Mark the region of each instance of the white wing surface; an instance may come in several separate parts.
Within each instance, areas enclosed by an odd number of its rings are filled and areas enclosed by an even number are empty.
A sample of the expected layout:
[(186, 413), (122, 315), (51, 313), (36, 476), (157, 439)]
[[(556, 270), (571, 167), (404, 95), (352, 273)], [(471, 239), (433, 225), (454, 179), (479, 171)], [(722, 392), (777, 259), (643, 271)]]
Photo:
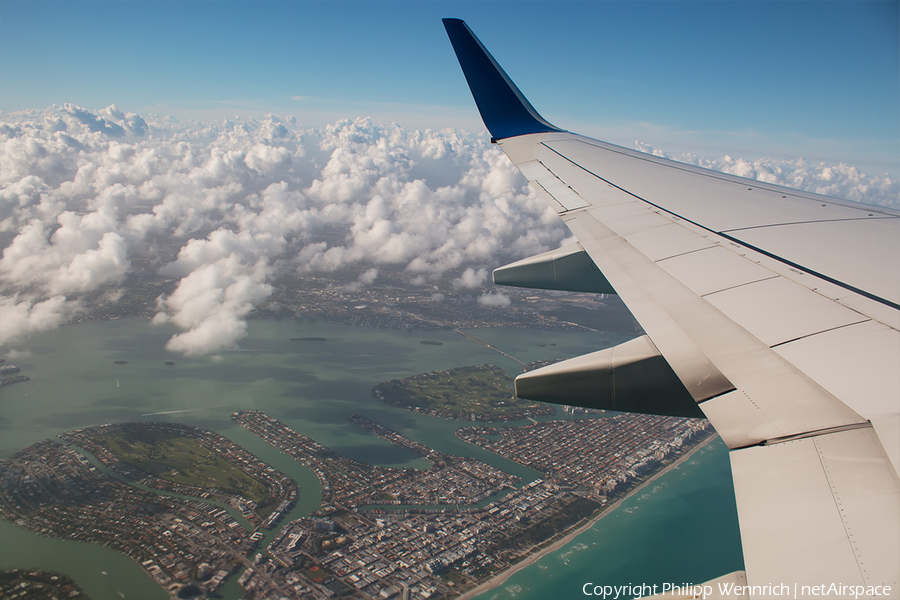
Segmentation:
[(754, 181), (655, 157), (560, 130), (543, 120), (462, 21), (445, 19), (445, 25), (487, 128), (509, 158), (566, 223), (580, 243), (496, 270), (495, 281), (509, 285), (587, 291), (613, 291), (621, 297), (648, 335), (623, 345), (525, 374), (517, 379), (517, 394), (546, 401), (640, 412), (706, 416), (729, 447), (748, 585), (796, 585), (801, 598), (804, 586), (830, 585), (861, 586), (873, 595), (890, 585), (889, 598), (900, 594), (900, 213)]

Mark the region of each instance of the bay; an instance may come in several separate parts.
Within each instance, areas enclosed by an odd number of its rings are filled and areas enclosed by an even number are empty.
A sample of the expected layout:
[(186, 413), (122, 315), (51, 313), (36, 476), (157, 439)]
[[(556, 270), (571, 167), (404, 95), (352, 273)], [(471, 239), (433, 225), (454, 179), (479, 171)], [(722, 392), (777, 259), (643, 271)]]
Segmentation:
[(20, 528), (4, 520), (0, 520), (0, 569), (42, 569), (66, 574), (73, 579), (92, 600), (119, 600), (125, 599), (156, 600), (166, 600), (169, 596), (148, 574), (129, 558), (111, 549), (96, 545), (42, 536)]

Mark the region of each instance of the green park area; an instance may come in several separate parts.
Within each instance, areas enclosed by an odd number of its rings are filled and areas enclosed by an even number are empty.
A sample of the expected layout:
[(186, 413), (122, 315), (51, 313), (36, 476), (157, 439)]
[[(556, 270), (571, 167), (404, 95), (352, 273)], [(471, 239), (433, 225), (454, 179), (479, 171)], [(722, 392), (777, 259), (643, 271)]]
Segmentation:
[(194, 439), (169, 431), (152, 431), (122, 428), (109, 433), (102, 438), (108, 448), (118, 459), (132, 467), (139, 469), (163, 480), (210, 490), (214, 489), (229, 495), (239, 495), (260, 505), (268, 494), (267, 488), (211, 449), (206, 447)]
[(372, 389), (376, 397), (389, 404), (422, 412), (429, 412), (443, 416), (468, 419), (473, 413), (484, 420), (501, 420), (506, 417), (520, 417), (524, 415), (552, 413), (552, 409), (549, 405), (517, 398), (512, 391), (513, 380), (500, 368), (493, 365), (463, 367), (416, 375), (408, 378), (391, 380), (379, 384)]

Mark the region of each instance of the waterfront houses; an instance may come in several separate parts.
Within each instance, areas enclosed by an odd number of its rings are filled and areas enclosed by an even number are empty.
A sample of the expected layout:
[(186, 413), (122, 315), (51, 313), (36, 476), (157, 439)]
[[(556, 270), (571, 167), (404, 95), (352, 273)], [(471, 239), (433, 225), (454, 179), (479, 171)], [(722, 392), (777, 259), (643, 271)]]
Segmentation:
[[(321, 479), (324, 492), (320, 508), (311, 516), (289, 522), (240, 579), (250, 598), (268, 598), (274, 593), (286, 598), (435, 598), (456, 596), (519, 560), (637, 486), (642, 480), (683, 453), (689, 446), (711, 435), (705, 421), (618, 414), (609, 418), (546, 422), (531, 426), (500, 429), (480, 427), (462, 428), (457, 435), (545, 473), (544, 477), (517, 487), (508, 485), (486, 505), (445, 503), (459, 493), (473, 500), (482, 495), (453, 477), (463, 475), (496, 485), (497, 470), (477, 460), (444, 455), (359, 415), (351, 416), (351, 422), (432, 462), (430, 470), (392, 469), (365, 465), (342, 457), (261, 411), (242, 411), (232, 415), (235, 421), (313, 469)], [(380, 502), (373, 504), (369, 488), (380, 493)]]
[(249, 538), (250, 534), (223, 509), (205, 503), (161, 494), (136, 487), (104, 473), (74, 448), (52, 441), (47, 441), (30, 446), (0, 464), (0, 517), (40, 534), (105, 545), (119, 551), (135, 560), (164, 588), (173, 593), (198, 577), (198, 565), (205, 562), (217, 571), (232, 572), (240, 565), (243, 555), (255, 545)]
[(318, 475), (323, 487), (322, 504), (338, 504), (353, 508), (370, 505), (472, 505), (515, 485), (519, 479), (484, 463), (467, 457), (444, 455), (358, 415), (351, 416), (350, 421), (388, 441), (417, 453), (431, 463), (431, 468), (426, 470), (376, 466), (343, 457), (260, 411), (240, 411), (231, 417), (239, 424), (312, 469)]
[[(233, 574), (248, 600), (345, 598), (355, 600), (454, 597), (517, 562), (625, 495), (712, 433), (706, 421), (627, 414), (543, 422), (517, 427), (463, 427), (456, 432), (460, 438), (539, 471), (542, 477), (525, 483), (495, 467), (469, 457), (444, 454), (357, 414), (349, 419), (356, 426), (419, 455), (431, 464), (427, 470), (381, 467), (348, 459), (261, 411), (239, 411), (232, 420), (312, 469), (322, 482), (323, 493), (315, 513), (283, 525), (264, 548), (258, 548), (265, 528), (274, 528), (299, 494), (294, 482), (232, 442), (210, 431), (172, 423), (128, 423), (81, 429), (60, 436), (68, 445), (46, 440), (0, 462), (0, 516), (38, 533), (109, 546), (133, 558), (173, 597), (189, 585), (213, 593)], [(117, 445), (122, 438), (157, 445), (156, 461), (170, 448), (183, 447), (208, 466), (226, 459), (232, 474), (250, 478), (266, 489), (264, 502), (218, 488), (189, 483), (176, 467), (165, 467), (164, 477), (137, 459), (150, 453), (136, 443), (130, 455)], [(179, 446), (171, 440), (191, 440), (191, 444)]]
[(626, 482), (640, 477), (662, 465), (670, 457), (680, 452), (685, 441), (708, 437), (712, 430), (706, 420), (624, 413), (618, 414), (613, 413), (608, 418), (542, 422), (516, 428), (467, 427), (457, 430), (457, 436), (466, 441), (483, 447), (543, 473), (558, 485), (576, 487), (586, 490), (609, 481)]

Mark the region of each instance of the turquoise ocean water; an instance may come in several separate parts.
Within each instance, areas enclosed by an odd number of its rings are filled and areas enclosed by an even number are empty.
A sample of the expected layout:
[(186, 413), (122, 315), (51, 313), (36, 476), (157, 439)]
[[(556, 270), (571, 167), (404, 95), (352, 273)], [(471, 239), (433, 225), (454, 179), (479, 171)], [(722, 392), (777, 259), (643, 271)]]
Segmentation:
[(542, 599), (586, 598), (583, 585), (657, 585), (657, 591), (662, 591), (664, 583), (681, 585), (706, 581), (725, 573), (743, 568), (733, 490), (721, 482), (731, 480), (726, 447), (717, 438), (675, 468), (649, 484), (563, 547), (546, 555), (534, 564), (513, 575), (503, 584), (478, 596), (477, 600)]
[[(175, 330), (152, 326), (140, 318), (114, 321), (71, 325), (30, 338), (7, 362), (18, 365), (32, 380), (0, 389), (0, 459), (29, 445), (75, 428), (111, 422), (153, 420), (182, 422), (214, 430), (242, 445), (299, 482), (302, 496), (289, 518), (306, 515), (317, 507), (321, 490), (313, 473), (231, 422), (230, 413), (242, 409), (261, 409), (348, 457), (383, 465), (426, 467), (425, 461), (346, 422), (350, 414), (358, 413), (444, 452), (473, 456), (530, 481), (539, 473), (459, 440), (453, 433), (461, 423), (384, 406), (370, 395), (371, 386), (386, 379), (457, 366), (493, 363), (515, 376), (521, 365), (451, 331), (386, 331), (291, 319), (252, 322), (240, 348), (202, 357), (184, 357), (167, 352), (163, 346)], [(741, 566), (727, 455), (718, 442), (657, 482), (634, 499), (636, 506), (625, 505), (575, 540), (570, 548), (551, 554), (482, 597), (546, 598), (549, 590), (562, 591), (561, 576), (580, 594), (581, 578), (630, 580), (649, 576), (697, 581)], [(45, 568), (70, 574), (94, 600), (167, 597), (133, 561), (111, 550), (98, 546), (42, 537), (0, 521), (0, 568)], [(522, 361), (572, 357), (626, 340), (620, 335), (495, 328), (468, 332)], [(224, 598), (241, 598), (240, 590), (233, 580), (225, 588)], [(326, 342), (290, 341), (290, 337), (325, 337)], [(438, 341), (443, 345), (422, 345), (421, 340)]]

